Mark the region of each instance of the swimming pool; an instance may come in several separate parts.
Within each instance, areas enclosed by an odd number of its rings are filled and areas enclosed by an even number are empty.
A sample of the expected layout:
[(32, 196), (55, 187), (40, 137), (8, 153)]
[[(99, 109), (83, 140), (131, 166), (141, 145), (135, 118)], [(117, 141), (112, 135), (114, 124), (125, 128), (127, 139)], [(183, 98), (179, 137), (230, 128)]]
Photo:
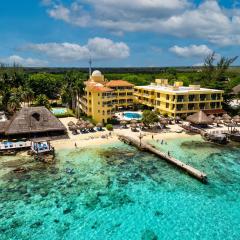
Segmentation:
[(124, 112), (123, 115), (125, 119), (133, 119), (140, 120), (142, 118), (142, 114), (137, 112)]
[(51, 111), (54, 115), (59, 115), (67, 113), (67, 108), (52, 108)]

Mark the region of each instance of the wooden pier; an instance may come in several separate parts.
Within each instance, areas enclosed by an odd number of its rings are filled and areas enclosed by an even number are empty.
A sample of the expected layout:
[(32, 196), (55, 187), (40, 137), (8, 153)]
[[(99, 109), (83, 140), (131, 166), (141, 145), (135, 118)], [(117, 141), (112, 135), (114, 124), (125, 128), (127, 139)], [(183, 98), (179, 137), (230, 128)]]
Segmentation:
[(129, 136), (123, 135), (118, 135), (119, 139), (124, 142), (130, 145), (132, 145), (143, 151), (146, 151), (152, 153), (168, 162), (182, 170), (190, 175), (203, 183), (207, 184), (207, 175), (204, 173), (196, 169), (191, 166), (184, 163), (179, 160), (172, 157), (167, 154), (164, 153), (157, 149), (153, 146), (147, 143), (141, 141), (141, 144), (139, 140), (139, 139), (134, 138)]

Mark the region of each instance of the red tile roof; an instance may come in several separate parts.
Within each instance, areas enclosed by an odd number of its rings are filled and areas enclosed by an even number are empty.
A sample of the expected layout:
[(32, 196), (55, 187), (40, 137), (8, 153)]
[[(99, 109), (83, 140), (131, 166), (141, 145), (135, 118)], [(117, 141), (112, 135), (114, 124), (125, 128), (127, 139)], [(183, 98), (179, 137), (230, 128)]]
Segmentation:
[(90, 87), (92, 91), (101, 92), (109, 92), (113, 91), (113, 89), (103, 86), (92, 86)]
[(122, 80), (114, 80), (110, 81), (107, 83), (106, 84), (107, 87), (116, 87), (120, 86), (125, 87), (125, 86), (127, 87), (131, 87), (135, 85), (133, 84), (132, 84), (126, 81)]

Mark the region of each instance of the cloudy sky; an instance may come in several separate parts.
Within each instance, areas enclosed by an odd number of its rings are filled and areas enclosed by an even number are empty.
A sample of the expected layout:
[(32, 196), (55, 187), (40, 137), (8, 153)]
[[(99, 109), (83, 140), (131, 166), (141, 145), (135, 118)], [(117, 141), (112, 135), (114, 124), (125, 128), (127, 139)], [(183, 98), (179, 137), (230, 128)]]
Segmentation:
[[(15, 62), (27, 66), (76, 66), (83, 67), (88, 65), (88, 60), (91, 56), (94, 66), (115, 67), (154, 66), (187, 66), (198, 65), (202, 63), (204, 56), (214, 51), (219, 55), (230, 56), (240, 55), (240, 0), (208, 0), (204, 1), (196, 0), (73, 0), (2, 0), (0, 6), (0, 62), (11, 64)], [(235, 64), (240, 65), (240, 58)]]

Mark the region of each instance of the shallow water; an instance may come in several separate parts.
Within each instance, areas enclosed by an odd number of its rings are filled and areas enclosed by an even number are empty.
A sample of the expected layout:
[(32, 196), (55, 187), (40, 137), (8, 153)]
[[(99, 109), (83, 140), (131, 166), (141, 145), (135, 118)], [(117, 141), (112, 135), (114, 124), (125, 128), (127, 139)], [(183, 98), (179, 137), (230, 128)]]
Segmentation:
[[(151, 154), (140, 152), (133, 148), (120, 143), (109, 145), (99, 146), (95, 148), (72, 150), (62, 150), (57, 153), (57, 163), (53, 166), (49, 166), (38, 164), (27, 158), (19, 158), (20, 163), (29, 166), (31, 171), (24, 174), (6, 174), (16, 163), (16, 159), (0, 158), (0, 166), (2, 173), (0, 179), (0, 233), (1, 239), (33, 239), (37, 240), (48, 239), (114, 239), (118, 240), (127, 239), (228, 239), (240, 239), (240, 146), (218, 146), (203, 142), (199, 137), (194, 137), (189, 140), (183, 139), (172, 140), (162, 144), (154, 142), (157, 147), (165, 151), (171, 151), (172, 155), (208, 174), (209, 184), (204, 185), (161, 160)], [(65, 168), (74, 168), (74, 174), (70, 175), (65, 173)]]

